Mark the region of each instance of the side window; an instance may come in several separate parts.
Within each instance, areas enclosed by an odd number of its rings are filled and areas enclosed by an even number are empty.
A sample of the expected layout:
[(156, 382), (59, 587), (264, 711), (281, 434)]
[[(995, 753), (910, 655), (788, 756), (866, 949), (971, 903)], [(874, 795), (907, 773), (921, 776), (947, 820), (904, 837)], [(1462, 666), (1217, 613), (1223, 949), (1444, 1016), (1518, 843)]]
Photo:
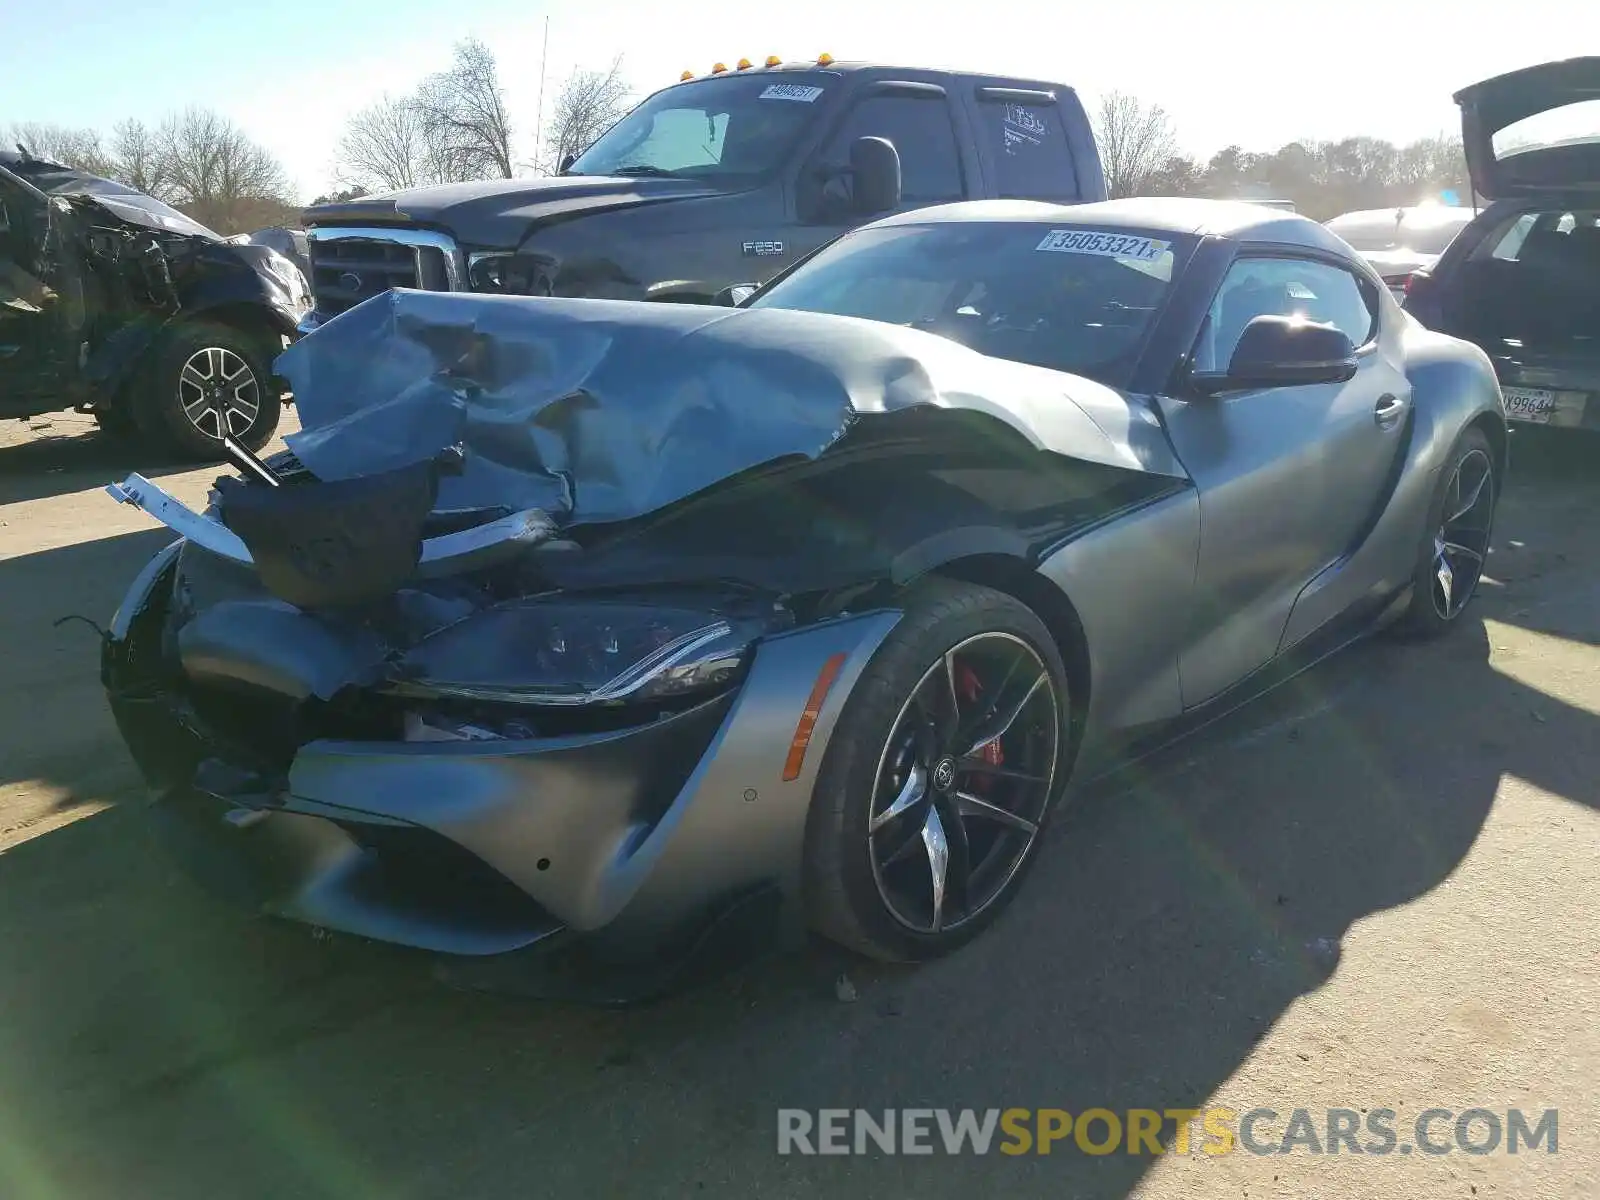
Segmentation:
[(1491, 257), (1504, 260), (1514, 261), (1520, 256), (1521, 249), (1537, 219), (1537, 214), (1529, 213), (1520, 216), (1510, 225), (1494, 246)]
[(983, 100), (979, 102), (980, 135), (985, 141), (989, 157), (995, 165), (997, 195), (1001, 197), (1068, 201), (1080, 198), (1071, 151), (1059, 110), (1053, 105), (1027, 105)]
[(1372, 340), (1377, 331), (1377, 298), (1374, 289), (1346, 270), (1317, 261), (1253, 256), (1238, 260), (1228, 273), (1207, 316), (1192, 358), (1196, 372), (1224, 372), (1248, 323), (1260, 315), (1278, 315), (1329, 324), (1343, 331), (1357, 348)]
[(896, 146), (902, 165), (902, 195), (907, 202), (924, 203), (964, 199), (965, 193), (959, 155), (947, 100), (939, 97), (920, 98), (888, 95), (865, 98), (853, 108), (833, 137), (827, 153), (830, 162), (847, 161), (850, 145), (857, 137), (870, 136), (887, 138)]

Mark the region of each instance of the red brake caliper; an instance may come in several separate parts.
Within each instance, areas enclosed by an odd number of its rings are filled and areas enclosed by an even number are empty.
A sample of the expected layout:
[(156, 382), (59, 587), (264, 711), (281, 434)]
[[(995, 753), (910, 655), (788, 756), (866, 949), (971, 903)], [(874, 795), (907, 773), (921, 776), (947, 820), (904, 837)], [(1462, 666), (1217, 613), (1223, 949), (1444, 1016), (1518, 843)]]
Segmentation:
[[(969, 666), (961, 665), (958, 669), (958, 690), (965, 701), (975, 704), (982, 689), (978, 676)], [(1004, 753), (1000, 741), (996, 739), (983, 747), (980, 752), (980, 756), (988, 765), (999, 766), (1004, 763)], [(972, 782), (973, 788), (980, 792), (987, 792), (991, 782), (988, 777), (980, 777)]]

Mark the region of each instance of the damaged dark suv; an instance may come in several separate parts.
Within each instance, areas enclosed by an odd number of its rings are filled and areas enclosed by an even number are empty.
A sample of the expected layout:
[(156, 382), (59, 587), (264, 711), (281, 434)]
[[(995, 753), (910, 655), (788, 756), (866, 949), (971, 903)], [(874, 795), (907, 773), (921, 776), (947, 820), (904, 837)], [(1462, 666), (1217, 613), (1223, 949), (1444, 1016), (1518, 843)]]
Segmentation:
[(22, 418), (70, 408), (92, 413), (103, 430), (140, 437), (165, 451), (189, 457), (216, 457), (225, 433), (253, 448), (264, 444), (276, 431), (284, 395), (270, 368), (311, 303), (306, 279), (291, 261), (265, 246), (233, 245), (172, 207), (129, 187), (17, 151), (0, 151), (0, 417)]

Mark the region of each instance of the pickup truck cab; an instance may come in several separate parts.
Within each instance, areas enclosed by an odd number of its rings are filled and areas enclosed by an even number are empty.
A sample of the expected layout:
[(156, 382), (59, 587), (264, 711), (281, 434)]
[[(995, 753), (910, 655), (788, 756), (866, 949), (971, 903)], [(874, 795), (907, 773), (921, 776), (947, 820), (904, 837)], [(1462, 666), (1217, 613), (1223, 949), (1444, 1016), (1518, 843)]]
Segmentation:
[(690, 78), (650, 95), (555, 177), (457, 183), (311, 207), (305, 214), (316, 309), (300, 324), (303, 331), (392, 287), (707, 303), (731, 285), (763, 282), (848, 229), (895, 211), (967, 199), (1012, 198), (1084, 203), (1105, 198), (1105, 184), (1089, 121), (1073, 88), (1041, 81), (836, 61), (825, 57), (813, 62), (718, 68), (705, 77)]

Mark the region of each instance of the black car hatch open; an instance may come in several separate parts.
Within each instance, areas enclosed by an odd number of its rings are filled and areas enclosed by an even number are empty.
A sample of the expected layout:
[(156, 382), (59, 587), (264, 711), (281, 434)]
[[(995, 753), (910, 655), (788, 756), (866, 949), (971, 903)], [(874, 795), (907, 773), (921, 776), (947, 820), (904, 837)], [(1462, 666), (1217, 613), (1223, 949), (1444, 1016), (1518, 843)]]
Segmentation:
[(1490, 200), (1600, 188), (1600, 55), (1543, 63), (1495, 77), (1462, 89), (1453, 96), (1462, 111), (1464, 146), (1472, 183), (1478, 194)]

